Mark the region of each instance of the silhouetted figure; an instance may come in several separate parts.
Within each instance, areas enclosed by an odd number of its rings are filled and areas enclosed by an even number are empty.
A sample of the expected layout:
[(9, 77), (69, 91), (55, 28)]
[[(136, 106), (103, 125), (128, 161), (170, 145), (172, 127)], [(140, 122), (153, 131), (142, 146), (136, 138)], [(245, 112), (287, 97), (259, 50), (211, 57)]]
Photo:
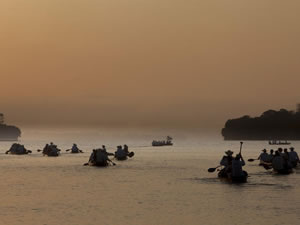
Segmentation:
[(129, 150), (127, 145), (125, 143), (123, 150), (124, 148), (125, 153), (128, 154), (129, 154)]
[(246, 174), (243, 170), (242, 168), (245, 164), (245, 162), (242, 156), (240, 155), (242, 154), (237, 154), (235, 158), (232, 161), (232, 179), (239, 178), (245, 176), (246, 176)]
[(267, 162), (270, 163), (272, 162), (274, 155), (274, 151), (272, 148), (270, 151), (270, 155), (269, 153)]
[(53, 142), (50, 142), (49, 146), (47, 143), (46, 145), (43, 150), (43, 152), (42, 150), (43, 155), (52, 156), (59, 156), (61, 150), (57, 148), (57, 145), (54, 145)]
[(257, 159), (260, 160), (261, 164), (262, 163), (268, 162), (269, 158), (269, 154), (267, 153), (266, 149), (263, 149), (261, 154), (260, 155)]
[(118, 160), (126, 160), (127, 158), (127, 154), (122, 148), (122, 146), (117, 146), (117, 151), (115, 153), (115, 158)]
[(292, 166), (292, 167), (296, 167), (298, 165), (296, 164), (300, 162), (299, 160), (299, 157), (297, 153), (298, 152), (295, 152), (293, 147), (291, 147), (290, 150), (289, 155), (289, 159)]
[(276, 150), (275, 155), (272, 161), (272, 166), (274, 170), (280, 173), (284, 173), (286, 169), (284, 166), (284, 160), (282, 156), (278, 150), (277, 152)]
[(109, 165), (109, 162), (115, 165), (108, 157), (106, 150), (102, 149), (94, 149), (89, 159), (89, 163), (88, 164), (92, 166), (105, 167)]
[(224, 153), (227, 155), (223, 156), (223, 157), (220, 162), (220, 166), (221, 165), (225, 167), (219, 172), (218, 176), (221, 177), (228, 177), (228, 174), (231, 173), (232, 168), (232, 164), (233, 156), (232, 158), (233, 152), (230, 150), (229, 150)]

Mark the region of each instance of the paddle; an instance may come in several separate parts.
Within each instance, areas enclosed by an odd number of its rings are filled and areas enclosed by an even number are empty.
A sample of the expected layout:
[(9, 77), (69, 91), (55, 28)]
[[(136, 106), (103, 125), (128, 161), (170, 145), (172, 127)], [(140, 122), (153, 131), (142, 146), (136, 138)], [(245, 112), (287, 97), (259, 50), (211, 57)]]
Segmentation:
[(7, 154), (11, 151), (9, 150), (4, 153)]
[(268, 170), (273, 168), (272, 167), (271, 165), (270, 165), (263, 165), (264, 169)]
[(37, 152), (40, 152), (44, 150), (38, 149)]
[(70, 151), (72, 149), (67, 149), (66, 152)]
[(209, 172), (211, 173), (217, 171), (215, 170), (223, 165), (220, 165), (214, 168), (209, 168), (208, 171)]
[(240, 142), (240, 150), (239, 154), (241, 155), (242, 148), (243, 142)]
[(136, 154), (134, 152), (131, 152), (126, 155), (129, 155), (127, 156), (131, 158)]
[(31, 150), (27, 150), (27, 153), (32, 153), (32, 151)]
[(111, 163), (112, 163), (113, 166), (116, 166), (116, 164), (110, 160), (107, 160)]
[(253, 158), (247, 160), (250, 162), (252, 162), (259, 159), (251, 159)]
[(116, 154), (107, 152), (107, 155), (110, 156), (114, 156)]

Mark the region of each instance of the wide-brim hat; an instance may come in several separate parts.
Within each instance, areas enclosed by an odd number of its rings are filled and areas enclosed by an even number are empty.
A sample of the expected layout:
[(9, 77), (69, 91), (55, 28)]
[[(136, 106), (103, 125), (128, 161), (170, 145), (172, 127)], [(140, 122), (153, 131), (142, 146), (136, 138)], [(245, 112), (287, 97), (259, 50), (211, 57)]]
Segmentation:
[(224, 152), (226, 153), (224, 154), (229, 155), (233, 155), (234, 152), (230, 150), (228, 150)]

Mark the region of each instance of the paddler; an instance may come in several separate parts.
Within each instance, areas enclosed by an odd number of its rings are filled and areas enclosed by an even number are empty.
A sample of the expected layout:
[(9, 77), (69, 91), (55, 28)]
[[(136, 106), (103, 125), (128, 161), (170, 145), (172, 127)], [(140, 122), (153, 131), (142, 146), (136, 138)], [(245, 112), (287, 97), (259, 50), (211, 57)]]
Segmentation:
[(230, 150), (228, 150), (224, 153), (227, 155), (223, 156), (223, 157), (220, 162), (220, 165), (224, 166), (224, 167), (220, 172), (219, 174), (222, 176), (227, 176), (228, 173), (231, 173), (232, 161), (232, 156), (234, 152)]
[(232, 175), (230, 176), (235, 177), (240, 177), (245, 176), (245, 174), (242, 168), (245, 164), (245, 162), (241, 154), (237, 154), (235, 158), (232, 161)]
[(257, 159), (260, 160), (260, 163), (264, 163), (268, 161), (269, 160), (269, 156), (266, 149), (263, 149), (261, 154), (260, 155)]

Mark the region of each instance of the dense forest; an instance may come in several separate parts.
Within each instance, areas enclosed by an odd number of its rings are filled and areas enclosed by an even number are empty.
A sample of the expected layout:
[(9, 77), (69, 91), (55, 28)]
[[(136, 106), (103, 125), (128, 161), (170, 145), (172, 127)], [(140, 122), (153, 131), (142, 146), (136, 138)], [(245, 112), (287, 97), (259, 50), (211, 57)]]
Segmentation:
[(228, 120), (225, 125), (225, 128), (222, 129), (222, 134), (225, 140), (300, 140), (300, 114), (299, 109), (297, 112), (293, 111), (289, 111), (285, 109), (280, 109), (279, 111), (269, 110), (263, 113), (260, 117), (256, 117), (244, 116), (240, 118)]

